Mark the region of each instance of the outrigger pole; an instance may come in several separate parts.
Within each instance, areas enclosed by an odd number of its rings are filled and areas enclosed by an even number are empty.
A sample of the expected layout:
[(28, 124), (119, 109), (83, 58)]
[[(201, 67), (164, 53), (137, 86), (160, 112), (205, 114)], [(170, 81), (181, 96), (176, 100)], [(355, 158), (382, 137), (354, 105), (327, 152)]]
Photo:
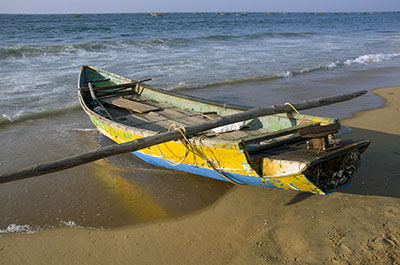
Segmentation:
[[(100, 148), (97, 150), (88, 152), (84, 154), (77, 155), (47, 163), (36, 165), (14, 172), (7, 173), (0, 175), (0, 183), (5, 183), (34, 177), (59, 171), (95, 161), (107, 157), (139, 150), (155, 145), (170, 141), (175, 141), (184, 137), (178, 130), (174, 130), (158, 134), (152, 136), (136, 139), (132, 141)], [(292, 112), (294, 107), (297, 110), (303, 110), (332, 104), (353, 99), (359, 96), (366, 94), (366, 90), (356, 92), (302, 101), (297, 103), (272, 106), (264, 108), (255, 108), (231, 115), (221, 117), (213, 120), (207, 121), (201, 124), (185, 128), (185, 136), (189, 138), (199, 133), (215, 128), (226, 125), (259, 117), (281, 113), (285, 113)]]

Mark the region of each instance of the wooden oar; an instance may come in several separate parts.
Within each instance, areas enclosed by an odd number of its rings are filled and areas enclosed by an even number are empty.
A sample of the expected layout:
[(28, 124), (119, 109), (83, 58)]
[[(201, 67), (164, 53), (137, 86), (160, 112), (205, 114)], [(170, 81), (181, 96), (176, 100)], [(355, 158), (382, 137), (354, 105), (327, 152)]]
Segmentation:
[[(165, 142), (177, 140), (182, 138), (182, 134), (179, 131), (175, 130), (151, 136), (116, 145), (104, 147), (97, 150), (48, 163), (33, 166), (16, 172), (6, 173), (0, 176), (0, 183), (4, 183), (38, 176), (70, 168), (85, 164), (100, 159), (119, 154), (135, 151)], [(186, 127), (186, 136), (190, 137), (202, 132), (218, 127), (263, 116), (281, 113), (285, 113), (293, 111), (292, 106), (286, 105), (271, 106), (266, 108), (254, 108), (250, 110), (227, 116), (224, 116), (214, 120), (210, 120), (198, 125)], [(367, 93), (367, 90), (344, 94), (334, 96), (303, 101), (291, 105), (298, 110), (303, 110), (327, 105), (352, 99)]]

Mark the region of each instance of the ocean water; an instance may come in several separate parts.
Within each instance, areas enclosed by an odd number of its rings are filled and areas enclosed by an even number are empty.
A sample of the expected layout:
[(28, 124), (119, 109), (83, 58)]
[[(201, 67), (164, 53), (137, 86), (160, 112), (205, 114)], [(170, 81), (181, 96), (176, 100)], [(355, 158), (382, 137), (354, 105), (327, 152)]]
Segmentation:
[[(378, 13), (170, 13), (155, 18), (147, 14), (84, 14), (80, 16), (62, 15), (0, 15), (0, 174), (99, 148), (113, 143), (97, 132), (79, 106), (76, 89), (80, 65), (91, 65), (134, 79), (153, 78), (149, 84), (159, 88), (229, 103), (251, 106), (262, 106), (385, 86), (400, 85), (400, 12)], [(12, 233), (29, 233), (59, 227), (74, 227), (96, 229), (120, 227), (193, 212), (214, 203), (232, 188), (232, 184), (151, 166), (129, 154), (106, 159), (68, 170), (32, 179), (8, 183), (0, 185), (0, 236)], [(383, 100), (371, 94), (352, 101), (314, 110), (314, 115), (345, 117), (356, 111), (381, 105)]]
[(188, 94), (192, 90), (222, 85), (232, 85), (249, 81), (273, 81), (277, 79), (289, 79), (315, 72), (327, 72), (332, 75), (337, 71), (348, 71), (378, 67), (384, 62), (400, 63), (400, 12), (382, 13), (232, 13), (168, 13), (161, 17), (153, 17), (147, 14), (88, 14), (77, 17), (66, 15), (0, 15), (0, 72), (2, 76), (0, 83), (0, 124), (49, 115), (78, 107), (75, 88), (80, 64), (88, 64), (136, 79), (152, 76), (152, 85), (167, 90), (181, 90)]

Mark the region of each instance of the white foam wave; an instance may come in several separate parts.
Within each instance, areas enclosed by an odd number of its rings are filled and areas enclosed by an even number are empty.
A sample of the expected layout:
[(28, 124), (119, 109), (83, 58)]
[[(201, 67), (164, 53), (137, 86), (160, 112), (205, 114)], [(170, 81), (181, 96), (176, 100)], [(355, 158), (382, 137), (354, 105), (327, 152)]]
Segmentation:
[(102, 227), (97, 227), (83, 226), (78, 224), (74, 221), (71, 220), (67, 221), (61, 220), (60, 223), (60, 227), (78, 228), (81, 229), (99, 230), (103, 230), (108, 228)]
[(23, 114), (25, 112), (23, 111), (18, 111), (18, 112), (13, 114), (13, 115), (2, 114), (0, 118), (0, 125), (2, 122), (7, 123), (13, 123), (19, 120)]
[(289, 71), (287, 71), (277, 74), (278, 77), (285, 78), (293, 76), (293, 73)]
[(186, 83), (184, 82), (179, 82), (178, 84), (171, 88), (174, 90), (175, 89), (179, 90), (177, 89), (184, 89), (188, 87)]
[(374, 63), (391, 60), (398, 58), (400, 58), (400, 53), (390, 53), (388, 54), (369, 54), (360, 56), (356, 58), (344, 60), (345, 61), (339, 61), (339, 60), (328, 63), (324, 65), (322, 64), (312, 68), (307, 68), (309, 67), (304, 68), (299, 71), (285, 71), (275, 75), (279, 78), (286, 78), (291, 77), (298, 74), (302, 74), (325, 69), (331, 70), (346, 65), (363, 64)]
[(335, 61), (337, 62), (332, 62), (326, 65), (324, 66), (329, 69), (333, 69), (339, 66), (340, 62), (341, 61)]
[(81, 227), (79, 226), (78, 226), (76, 222), (72, 221), (63, 221), (63, 220), (60, 222), (61, 226), (69, 227), (73, 228), (71, 227)]
[(400, 57), (400, 53), (391, 53), (389, 54), (369, 54), (360, 56), (356, 58), (346, 60), (344, 63), (345, 65), (360, 64), (364, 64), (378, 62), (386, 61), (394, 59), (398, 57)]
[(4, 114), (3, 113), (0, 117), (0, 125), (4, 124), (8, 124), (12, 122), (8, 116)]
[[(11, 224), (5, 229), (0, 229), (0, 237), (10, 234), (14, 234), (18, 233), (25, 234), (31, 234), (47, 229), (53, 229), (57, 227), (58, 226), (48, 225), (44, 226), (44, 227), (28, 225), (28, 224), (23, 225), (15, 224)], [(80, 228), (84, 229), (99, 230), (103, 230), (108, 228), (100, 227), (91, 227), (78, 225), (75, 221), (67, 221), (61, 220), (59, 224), (59, 227)]]
[(30, 234), (34, 233), (40, 230), (40, 229), (36, 227), (32, 227), (31, 225), (24, 224), (26, 225), (11, 224), (5, 229), (0, 229), (0, 237), (7, 234), (17, 233), (21, 233)]

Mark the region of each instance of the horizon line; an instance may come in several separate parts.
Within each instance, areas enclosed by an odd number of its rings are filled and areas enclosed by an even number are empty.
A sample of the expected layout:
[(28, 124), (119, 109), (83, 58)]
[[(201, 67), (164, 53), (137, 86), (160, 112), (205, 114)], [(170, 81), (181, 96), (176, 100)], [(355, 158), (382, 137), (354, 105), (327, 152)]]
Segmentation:
[(377, 13), (396, 13), (400, 12), (400, 10), (391, 11), (385, 10), (373, 10), (369, 11), (165, 11), (151, 11), (129, 12), (71, 12), (39, 13), (15, 13), (9, 12), (11, 13), (4, 12), (4, 13), (0, 11), (0, 15), (70, 15), (77, 14), (81, 15), (104, 14), (148, 14), (155, 13), (168, 14), (191, 13), (217, 13), (215, 14), (222, 13), (226, 14), (243, 13), (251, 13), (278, 14), (301, 13), (321, 13), (319, 14), (325, 13), (329, 14), (342, 13), (344, 14), (349, 13), (358, 13), (363, 14), (368, 13), (372, 14)]

